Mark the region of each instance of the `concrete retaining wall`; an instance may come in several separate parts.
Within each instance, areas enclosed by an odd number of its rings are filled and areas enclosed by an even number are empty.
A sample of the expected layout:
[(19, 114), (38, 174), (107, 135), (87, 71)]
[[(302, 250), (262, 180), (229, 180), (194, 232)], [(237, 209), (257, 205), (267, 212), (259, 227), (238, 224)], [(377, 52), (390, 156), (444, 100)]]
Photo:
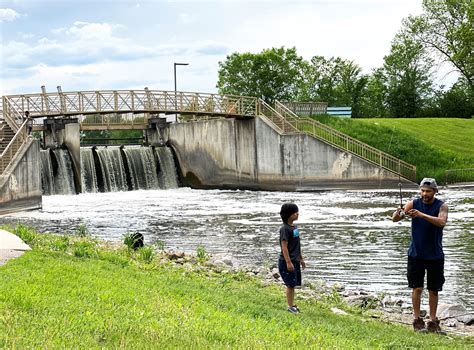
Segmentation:
[(185, 184), (197, 188), (232, 188), (270, 190), (321, 190), (325, 189), (390, 188), (396, 187), (399, 181), (398, 176), (368, 162), (307, 135), (281, 135), (261, 118), (253, 119), (222, 119), (175, 124), (170, 125), (168, 141), (175, 151)]
[(19, 153), (12, 164), (8, 168), (4, 175), (0, 176), (0, 214), (23, 210), (40, 209), (42, 206), (41, 194), (42, 196), (41, 175), (40, 144), (38, 140), (30, 138), (26, 144), (21, 148)]

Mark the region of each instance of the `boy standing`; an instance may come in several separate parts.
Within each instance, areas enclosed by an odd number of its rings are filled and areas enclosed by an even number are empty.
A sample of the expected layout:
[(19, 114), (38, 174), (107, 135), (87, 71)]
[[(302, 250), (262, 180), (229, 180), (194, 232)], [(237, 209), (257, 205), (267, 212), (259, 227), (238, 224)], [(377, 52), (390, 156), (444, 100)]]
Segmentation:
[(280, 215), (284, 224), (280, 228), (280, 243), (281, 251), (278, 264), (279, 268), (279, 272), (286, 286), (286, 296), (289, 312), (295, 314), (300, 312), (300, 311), (294, 302), (295, 288), (297, 286), (301, 286), (301, 267), (304, 269), (306, 265), (301, 254), (300, 237), (299, 231), (294, 222), (298, 219), (299, 215), (297, 204), (292, 203), (284, 203), (281, 208)]

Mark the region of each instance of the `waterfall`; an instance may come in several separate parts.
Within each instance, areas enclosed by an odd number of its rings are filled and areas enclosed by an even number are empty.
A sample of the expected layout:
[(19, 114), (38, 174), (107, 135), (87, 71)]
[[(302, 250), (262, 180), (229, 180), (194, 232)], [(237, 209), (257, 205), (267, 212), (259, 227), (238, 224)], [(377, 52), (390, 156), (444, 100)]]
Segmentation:
[(98, 192), (98, 186), (96, 169), (95, 167), (93, 153), (91, 148), (81, 148), (80, 154), (81, 164), (81, 172), (82, 192), (94, 193)]
[(45, 150), (41, 151), (41, 164), (42, 178), (43, 192), (45, 195), (64, 194), (75, 194), (76, 192), (74, 181), (74, 177), (71, 157), (67, 149), (57, 149), (53, 150)]
[(97, 153), (99, 157), (103, 184), (104, 184), (104, 191), (108, 192), (127, 191), (128, 189), (125, 172), (125, 170), (120, 150), (118, 147), (110, 147), (102, 149), (97, 149)]
[(169, 147), (156, 147), (155, 151), (157, 155), (160, 166), (161, 165), (160, 169), (159, 176), (160, 187), (165, 189), (174, 188), (178, 188), (178, 177), (174, 160), (172, 152)]
[(41, 174), (43, 194), (48, 195), (54, 194), (54, 179), (53, 170), (51, 162), (51, 158), (49, 150), (41, 150), (40, 156), (41, 158)]
[(102, 191), (104, 192), (149, 189), (165, 189), (178, 187), (178, 177), (172, 152), (170, 148), (165, 146), (161, 147), (142, 147), (135, 146), (119, 147), (109, 146), (101, 148), (97, 147), (91, 148), (85, 147), (81, 148), (81, 173), (83, 192), (95, 192)]
[[(169, 147), (107, 146), (109, 147), (82, 147), (80, 151), (82, 192), (111, 192), (132, 190), (161, 189), (178, 188), (178, 177), (172, 152)], [(45, 195), (64, 194), (76, 194), (72, 160), (67, 149), (41, 150), (41, 168), (43, 192)]]
[(123, 150), (127, 160), (129, 172), (133, 190), (144, 189), (156, 189), (160, 188), (158, 177), (158, 168), (153, 149), (148, 147), (131, 147), (129, 148), (124, 148)]

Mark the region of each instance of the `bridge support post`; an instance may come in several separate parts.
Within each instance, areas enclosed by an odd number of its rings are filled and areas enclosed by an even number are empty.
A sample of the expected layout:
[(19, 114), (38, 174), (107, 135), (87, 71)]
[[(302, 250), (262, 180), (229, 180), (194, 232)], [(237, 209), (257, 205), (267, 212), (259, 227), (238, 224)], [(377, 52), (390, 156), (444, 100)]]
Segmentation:
[(148, 121), (148, 128), (145, 130), (146, 134), (146, 138), (148, 141), (148, 145), (157, 146), (161, 146), (165, 145), (168, 140), (168, 127), (170, 123), (166, 121), (165, 117), (162, 118), (156, 115), (150, 117)]
[(44, 120), (44, 127), (43, 136), (45, 148), (67, 148), (71, 157), (73, 165), (75, 188), (78, 193), (82, 192), (81, 173), (80, 148), (80, 126), (77, 118), (62, 118), (60, 119), (48, 118)]

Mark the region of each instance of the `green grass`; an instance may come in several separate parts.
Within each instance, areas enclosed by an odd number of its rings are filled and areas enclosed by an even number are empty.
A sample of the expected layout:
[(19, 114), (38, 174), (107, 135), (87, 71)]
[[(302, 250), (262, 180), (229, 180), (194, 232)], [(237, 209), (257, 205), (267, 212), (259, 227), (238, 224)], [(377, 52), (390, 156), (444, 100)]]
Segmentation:
[[(21, 227), (15, 231), (27, 237), (34, 249), (0, 267), (0, 348), (131, 348), (135, 349), (152, 348), (329, 348), (347, 349), (378, 348), (388, 349), (411, 348), (463, 349), (472, 344), (473, 338), (415, 334), (408, 326), (390, 325), (374, 320), (360, 312), (353, 312), (346, 316), (335, 315), (329, 309), (332, 299), (297, 301), (303, 313), (296, 316), (285, 311), (283, 288), (275, 285), (265, 287), (260, 279), (247, 277), (244, 273), (218, 273), (195, 260), (193, 269), (174, 265), (157, 255), (151, 262), (144, 261), (125, 247), (119, 249), (109, 247), (88, 237), (65, 237), (33, 234), (29, 228)], [(79, 257), (73, 253), (74, 247), (79, 241), (89, 254)]]
[(474, 168), (474, 119), (434, 118), (401, 118), (351, 119), (326, 116), (319, 116), (314, 118), (361, 141), (403, 160), (417, 166), (417, 181), (425, 177), (435, 177), (443, 184), (445, 170), (452, 169)]

